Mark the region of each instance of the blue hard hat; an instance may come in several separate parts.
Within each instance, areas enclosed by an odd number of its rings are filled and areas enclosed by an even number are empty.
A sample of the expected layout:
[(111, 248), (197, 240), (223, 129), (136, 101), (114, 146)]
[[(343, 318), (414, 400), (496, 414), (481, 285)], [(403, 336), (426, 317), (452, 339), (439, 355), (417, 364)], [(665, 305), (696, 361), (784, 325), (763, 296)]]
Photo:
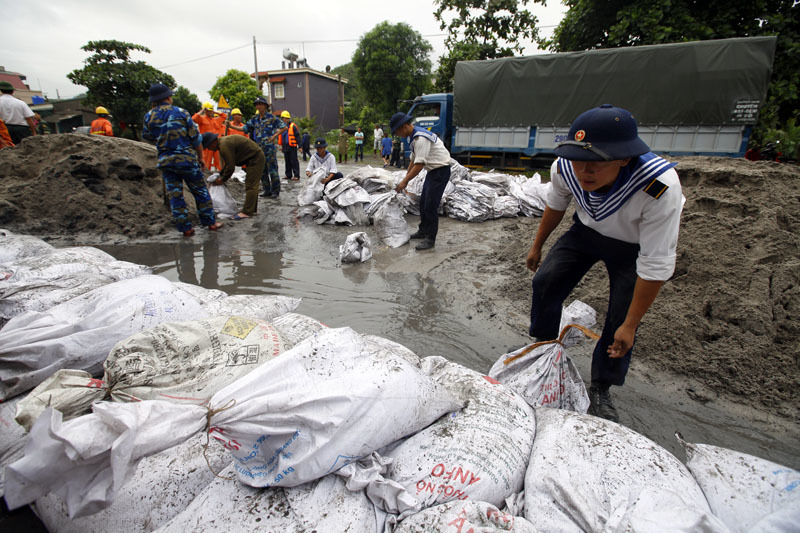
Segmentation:
[(394, 135), (396, 130), (404, 124), (408, 123), (414, 119), (414, 117), (401, 112), (398, 112), (393, 115), (390, 120), (389, 124), (392, 135)]
[(167, 86), (160, 83), (152, 84), (149, 90), (149, 102), (158, 102), (163, 100), (173, 95), (173, 91)]
[(629, 111), (609, 104), (605, 104), (599, 107), (588, 110), (577, 117), (570, 127), (567, 141), (560, 143), (554, 151), (557, 156), (568, 160), (587, 161), (604, 161), (621, 160), (640, 156), (651, 150), (638, 136), (638, 127), (635, 119)]

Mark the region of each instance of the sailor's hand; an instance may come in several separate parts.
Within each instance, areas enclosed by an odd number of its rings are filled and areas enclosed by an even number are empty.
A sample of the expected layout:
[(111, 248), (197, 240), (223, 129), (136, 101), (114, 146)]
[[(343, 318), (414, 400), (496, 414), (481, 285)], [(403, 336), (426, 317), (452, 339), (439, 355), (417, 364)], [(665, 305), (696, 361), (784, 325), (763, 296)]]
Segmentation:
[(404, 180), (397, 184), (395, 190), (398, 194), (405, 191), (408, 183)]
[(541, 262), (541, 249), (532, 247), (529, 252), (526, 259), (526, 265), (528, 269), (535, 273), (538, 268)]
[(312, 173), (310, 171), (306, 171), (305, 173), (307, 177), (310, 177)]
[(216, 186), (219, 186), (224, 185), (224, 182), (221, 177), (219, 177), (213, 181), (212, 184)]
[(610, 358), (621, 358), (630, 350), (633, 345), (636, 328), (634, 327), (630, 327), (623, 323), (616, 331), (614, 335), (614, 341), (607, 350)]

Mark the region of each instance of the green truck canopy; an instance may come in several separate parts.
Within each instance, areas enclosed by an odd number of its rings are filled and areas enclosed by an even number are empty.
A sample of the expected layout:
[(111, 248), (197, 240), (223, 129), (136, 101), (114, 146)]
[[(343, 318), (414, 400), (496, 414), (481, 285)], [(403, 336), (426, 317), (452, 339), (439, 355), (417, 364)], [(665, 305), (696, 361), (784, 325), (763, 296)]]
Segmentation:
[(594, 50), (457, 63), (454, 82), (454, 124), (458, 126), (567, 126), (583, 111), (607, 103), (629, 109), (641, 124), (700, 125), (755, 124), (759, 107), (763, 103), (770, 80), (777, 37), (766, 36)]

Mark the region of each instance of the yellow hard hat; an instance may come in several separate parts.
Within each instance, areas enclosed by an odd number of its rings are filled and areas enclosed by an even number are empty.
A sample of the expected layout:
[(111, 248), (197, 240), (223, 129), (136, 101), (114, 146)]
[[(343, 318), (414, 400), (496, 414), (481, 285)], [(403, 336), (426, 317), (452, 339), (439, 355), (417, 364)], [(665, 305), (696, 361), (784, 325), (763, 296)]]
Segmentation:
[(242, 114), (240, 110), (241, 109), (235, 108), (231, 111), (231, 116), (236, 115), (242, 115)]
[(97, 106), (95, 110), (95, 114), (100, 115), (102, 114), (107, 115), (109, 114), (108, 110), (105, 107), (101, 106)]
[(280, 116), (283, 118), (287, 118), (287, 119), (291, 118), (291, 116), (289, 112), (287, 111), (283, 111)]
[(214, 106), (212, 102), (208, 101), (204, 102), (203, 101), (202, 108), (205, 109), (213, 109)]

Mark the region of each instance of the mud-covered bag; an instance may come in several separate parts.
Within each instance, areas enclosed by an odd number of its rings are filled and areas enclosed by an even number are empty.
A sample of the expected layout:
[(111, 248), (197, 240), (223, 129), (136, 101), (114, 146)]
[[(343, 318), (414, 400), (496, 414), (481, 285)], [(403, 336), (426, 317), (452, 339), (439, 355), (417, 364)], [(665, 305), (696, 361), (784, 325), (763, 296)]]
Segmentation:
[(344, 244), (339, 247), (339, 260), (343, 263), (351, 263), (364, 262), (368, 260), (372, 257), (372, 246), (371, 241), (365, 232), (359, 232), (348, 235)]
[(453, 501), (431, 507), (405, 518), (394, 528), (393, 533), (414, 533), (421, 532), (454, 533), (466, 533), (470, 532), (479, 533), (507, 532), (518, 533), (537, 533), (541, 531), (525, 518), (501, 511), (495, 506), (486, 502), (472, 501)]
[(214, 173), (207, 178), (207, 188), (213, 204), (214, 212), (220, 215), (224, 215), (231, 216), (236, 215), (239, 211), (238, 204), (230, 192), (225, 184), (219, 185), (214, 185), (213, 182), (219, 177), (219, 173)]
[(500, 357), (490, 369), (489, 376), (504, 384), (517, 392), (533, 407), (550, 407), (586, 413), (590, 402), (586, 388), (578, 370), (561, 341), (572, 328), (578, 328), (587, 335), (597, 337), (592, 331), (575, 325), (571, 325), (564, 328), (558, 340), (535, 343)]
[(32, 257), (52, 252), (55, 248), (41, 239), (33, 236), (18, 234), (5, 229), (0, 229), (0, 264), (12, 263), (20, 259)]
[(374, 212), (374, 225), (379, 238), (387, 245), (392, 248), (396, 248), (405, 244), (410, 240), (410, 234), (408, 229), (408, 225), (404, 217), (404, 211), (398, 200), (395, 192), (391, 198)]

